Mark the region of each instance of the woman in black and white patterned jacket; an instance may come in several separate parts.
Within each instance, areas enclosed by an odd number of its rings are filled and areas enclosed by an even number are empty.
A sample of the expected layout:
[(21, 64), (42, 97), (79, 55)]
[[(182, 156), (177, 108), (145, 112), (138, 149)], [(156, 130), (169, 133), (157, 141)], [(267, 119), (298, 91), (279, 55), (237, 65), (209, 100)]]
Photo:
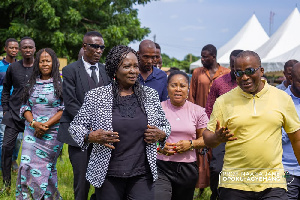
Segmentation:
[(88, 145), (93, 144), (93, 148), (89, 162), (86, 177), (89, 182), (95, 187), (96, 198), (102, 200), (121, 199), (147, 199), (151, 200), (154, 198), (153, 183), (157, 178), (156, 155), (157, 155), (156, 142), (160, 142), (160, 146), (164, 146), (165, 140), (170, 135), (171, 128), (162, 109), (157, 92), (149, 87), (140, 85), (138, 79), (139, 70), (137, 53), (129, 47), (120, 45), (111, 49), (106, 59), (106, 68), (107, 74), (113, 79), (112, 84), (94, 89), (87, 93), (83, 105), (71, 124), (69, 130), (73, 138), (83, 150), (87, 149)]

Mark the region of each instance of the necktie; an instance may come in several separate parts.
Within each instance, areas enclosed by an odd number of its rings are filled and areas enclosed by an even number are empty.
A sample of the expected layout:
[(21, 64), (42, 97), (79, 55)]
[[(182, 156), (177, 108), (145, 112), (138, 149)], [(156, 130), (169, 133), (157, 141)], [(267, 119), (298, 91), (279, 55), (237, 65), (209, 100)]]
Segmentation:
[(98, 84), (98, 80), (95, 69), (96, 69), (96, 66), (91, 66), (90, 69), (92, 70), (91, 77), (94, 81), (96, 85)]

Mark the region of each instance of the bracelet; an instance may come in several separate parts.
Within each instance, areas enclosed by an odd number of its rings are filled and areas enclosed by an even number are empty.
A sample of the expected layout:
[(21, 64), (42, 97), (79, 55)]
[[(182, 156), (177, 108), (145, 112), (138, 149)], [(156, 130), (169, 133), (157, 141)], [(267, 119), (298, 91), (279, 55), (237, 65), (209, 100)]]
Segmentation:
[(160, 150), (160, 144), (157, 140), (156, 145), (158, 153)]
[(192, 140), (188, 140), (190, 141), (190, 146), (189, 150), (194, 150), (193, 141)]
[(160, 155), (162, 155), (161, 150), (162, 150), (160, 146), (160, 144), (157, 140), (156, 144), (157, 148), (157, 153)]
[(34, 122), (35, 124), (35, 119), (33, 119), (29, 124), (33, 129)]

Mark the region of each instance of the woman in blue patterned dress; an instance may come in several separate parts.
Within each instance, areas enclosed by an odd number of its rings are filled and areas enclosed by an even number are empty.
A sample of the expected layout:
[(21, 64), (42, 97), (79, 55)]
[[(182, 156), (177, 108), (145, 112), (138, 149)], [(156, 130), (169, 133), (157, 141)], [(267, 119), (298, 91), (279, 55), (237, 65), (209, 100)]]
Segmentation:
[(33, 67), (33, 73), (24, 91), (23, 98), (24, 105), (20, 108), (20, 117), (25, 118), (25, 127), (20, 167), (18, 173), (16, 195), (16, 199), (62, 199), (57, 188), (57, 177), (56, 162), (63, 144), (56, 140), (59, 124), (59, 120), (62, 114), (63, 109), (62, 92), (62, 84), (59, 72), (59, 63), (55, 53), (51, 48), (41, 49), (37, 54)]

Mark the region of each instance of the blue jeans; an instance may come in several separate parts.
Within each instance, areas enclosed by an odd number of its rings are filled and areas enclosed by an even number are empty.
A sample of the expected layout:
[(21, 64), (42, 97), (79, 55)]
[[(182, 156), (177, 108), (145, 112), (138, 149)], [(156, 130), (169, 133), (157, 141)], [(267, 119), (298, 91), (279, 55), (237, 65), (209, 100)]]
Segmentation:
[[(2, 148), (3, 138), (4, 134), (5, 126), (6, 125), (2, 124), (3, 115), (3, 111), (0, 111), (0, 158), (1, 158), (2, 152)], [(0, 171), (1, 169), (1, 159), (0, 160)]]

